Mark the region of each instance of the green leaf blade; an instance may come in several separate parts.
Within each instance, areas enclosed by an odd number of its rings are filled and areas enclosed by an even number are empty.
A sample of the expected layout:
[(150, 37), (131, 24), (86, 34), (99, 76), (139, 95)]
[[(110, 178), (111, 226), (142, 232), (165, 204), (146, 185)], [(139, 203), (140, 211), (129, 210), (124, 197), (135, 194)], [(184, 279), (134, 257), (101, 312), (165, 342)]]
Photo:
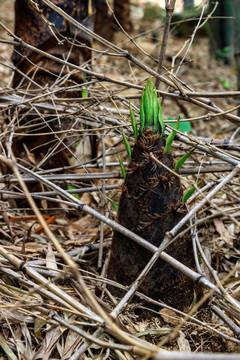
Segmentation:
[(136, 119), (131, 107), (130, 105), (130, 114), (132, 127), (135, 139), (139, 138), (138, 137), (138, 132)]
[(145, 119), (144, 108), (143, 93), (142, 94), (140, 106), (140, 126), (139, 133), (142, 133), (145, 126)]
[(174, 139), (177, 133), (178, 127), (179, 129), (180, 120), (179, 118), (175, 126), (176, 127), (174, 128), (177, 129), (172, 131), (168, 136), (166, 140), (166, 144), (165, 146), (164, 153), (170, 153), (171, 151), (171, 146)]
[(192, 194), (196, 191), (197, 187), (200, 187), (203, 182), (202, 180), (197, 184), (198, 185), (191, 188), (187, 191), (185, 193), (183, 196), (182, 201), (183, 204), (187, 202), (186, 201), (190, 198)]
[[(191, 131), (191, 122), (189, 121), (181, 121), (179, 126), (178, 130), (184, 133), (185, 133), (189, 134)], [(175, 122), (169, 123), (167, 124), (174, 127), (176, 124), (176, 120)], [(168, 117), (168, 120), (174, 120), (174, 118), (172, 117)], [(180, 120), (182, 120), (182, 116), (180, 116)]]
[[(81, 94), (82, 96), (82, 98), (86, 98), (87, 96), (87, 88), (84, 84), (82, 87), (82, 89), (83, 89)], [(87, 74), (84, 74), (84, 83), (87, 82)]]
[(124, 132), (122, 130), (122, 135), (123, 139), (128, 155), (129, 159), (131, 159), (132, 152), (131, 147), (128, 141)]
[(121, 158), (119, 156), (119, 161), (120, 167), (124, 180), (126, 179), (126, 174), (127, 172), (124, 164), (123, 163)]
[(106, 196), (106, 198), (114, 208), (116, 211), (117, 212), (118, 212), (119, 206), (119, 205), (110, 198)]
[(160, 131), (160, 125), (158, 119), (159, 109), (157, 93), (156, 88), (154, 91), (154, 95), (152, 96), (154, 96), (153, 117), (153, 133), (156, 133)]
[(192, 154), (194, 150), (190, 150), (190, 151), (182, 156), (177, 162), (174, 169), (175, 172), (178, 173), (180, 168), (186, 161), (191, 155)]
[(183, 196), (182, 201), (182, 203), (186, 203), (186, 202), (195, 191), (196, 189), (197, 188), (193, 187), (187, 191), (186, 192)]
[[(67, 187), (68, 190), (76, 190), (77, 188), (73, 185), (69, 184)], [(78, 193), (72, 193), (72, 194), (76, 199), (80, 200), (80, 197)]]
[(161, 134), (163, 137), (164, 133), (164, 123), (162, 111), (161, 100), (159, 97), (159, 108), (158, 117), (158, 121), (160, 125), (161, 130)]
[(86, 86), (83, 86), (82, 89), (83, 89), (82, 92), (82, 98), (86, 98), (87, 96), (87, 91)]

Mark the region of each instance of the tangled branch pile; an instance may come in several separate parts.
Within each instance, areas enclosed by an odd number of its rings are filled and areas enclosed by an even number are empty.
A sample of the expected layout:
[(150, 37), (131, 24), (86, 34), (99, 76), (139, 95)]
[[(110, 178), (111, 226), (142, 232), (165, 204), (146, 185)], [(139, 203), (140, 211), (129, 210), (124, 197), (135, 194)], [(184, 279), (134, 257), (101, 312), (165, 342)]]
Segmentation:
[[(221, 352), (221, 359), (237, 359), (240, 341), (239, 250), (239, 173), (240, 169), (239, 118), (235, 113), (235, 98), (240, 96), (240, 92), (220, 91), (222, 83), (214, 81), (215, 65), (205, 52), (190, 66), (183, 63), (194, 56), (194, 36), (191, 37), (181, 65), (175, 73), (175, 61), (182, 45), (169, 35), (173, 44), (167, 57), (163, 46), (164, 67), (157, 73), (158, 47), (147, 38), (148, 32), (140, 37), (136, 28), (137, 40), (134, 33), (126, 45), (126, 35), (118, 34), (118, 46), (93, 34), (92, 64), (75, 65), (66, 59), (53, 58), (65, 69), (57, 80), (37, 87), (2, 88), (0, 95), (1, 117), (1, 193), (0, 285), (1, 315), (0, 353), (3, 358), (18, 359), (172, 359), (193, 358), (190, 352), (194, 352), (194, 358), (217, 359), (213, 352)], [(166, 138), (174, 131), (171, 155), (163, 152), (167, 145), (162, 135), (142, 128), (129, 164), (126, 149), (130, 149), (134, 142), (134, 129), (131, 125), (130, 106), (138, 124), (141, 117), (141, 94), (149, 77), (161, 83), (157, 92), (162, 100), (162, 117), (164, 121)], [(120, 236), (122, 242), (121, 259), (126, 256), (123, 269), (118, 256), (110, 258), (113, 230), (115, 247)], [(166, 271), (166, 276), (176, 279), (176, 287), (154, 292), (153, 285), (159, 289)], [(165, 214), (173, 214), (172, 219), (166, 218), (166, 227), (152, 226), (149, 219), (161, 218), (161, 208)], [(11, 36), (0, 43), (17, 48), (23, 44), (2, 24)], [(165, 267), (161, 277), (155, 272), (147, 272), (154, 263)], [(183, 277), (191, 291), (190, 302), (180, 284)], [(74, 72), (87, 75), (80, 85), (72, 75)], [(182, 196), (180, 180), (186, 196), (184, 208), (178, 212)], [(90, 138), (98, 141), (98, 152), (92, 152)], [(206, 52), (206, 39), (198, 39), (201, 49)], [(230, 78), (231, 68), (218, 70)], [(107, 278), (107, 268), (114, 268), (115, 274)], [(174, 173), (174, 163), (186, 156)], [(147, 237), (154, 228), (157, 241)], [(69, 39), (64, 39), (70, 48), (77, 45)], [(183, 125), (192, 126), (192, 132), (186, 131)], [(205, 91), (205, 81), (209, 81), (209, 91)], [(73, 89), (79, 96), (69, 97)], [(9, 66), (9, 59), (4, 59), (4, 67)], [(53, 27), (56, 37), (63, 36)], [(161, 187), (161, 202), (158, 207), (159, 191)], [(159, 28), (159, 42), (164, 31)], [(150, 187), (144, 189), (146, 177)], [(123, 190), (123, 195), (118, 208), (119, 197)], [(114, 221), (119, 210), (119, 222)], [(46, 59), (53, 55), (45, 52)], [(155, 187), (156, 177), (161, 180)], [(167, 61), (169, 57), (174, 60), (172, 64)], [(181, 111), (182, 116), (175, 126)], [(141, 201), (135, 198), (142, 194)]]

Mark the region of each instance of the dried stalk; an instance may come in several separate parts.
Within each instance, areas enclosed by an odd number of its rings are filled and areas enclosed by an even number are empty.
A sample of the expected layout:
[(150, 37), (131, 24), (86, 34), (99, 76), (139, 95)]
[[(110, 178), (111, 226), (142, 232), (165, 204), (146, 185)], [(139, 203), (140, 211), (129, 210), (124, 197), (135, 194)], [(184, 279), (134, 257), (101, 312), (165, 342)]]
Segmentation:
[[(179, 64), (175, 73), (175, 77), (177, 75), (181, 68), (182, 64), (183, 64), (192, 44), (195, 37), (197, 30), (202, 26), (200, 26), (202, 19), (203, 15), (207, 5), (207, 1), (206, 0), (202, 7), (201, 13), (197, 24), (192, 34), (190, 39), (188, 40), (189, 44), (185, 53)], [(207, 18), (206, 20), (202, 25), (208, 20)], [(174, 66), (174, 63), (173, 64)]]
[[(166, 50), (167, 48), (168, 38), (170, 27), (171, 19), (174, 11), (175, 5), (176, 0), (165, 0), (166, 18), (164, 26), (164, 31), (162, 40), (161, 49), (159, 55), (157, 71), (160, 75), (163, 71), (163, 65), (165, 58)], [(156, 87), (158, 90), (160, 81), (157, 77), (156, 82)]]
[[(56, 191), (60, 195), (71, 202), (71, 205), (81, 211), (83, 211), (94, 216), (108, 225), (114, 228), (119, 232), (131, 239), (151, 252), (155, 253), (159, 249), (148, 242), (144, 239), (125, 228), (116, 222), (107, 218), (87, 205), (83, 203), (70, 194), (69, 194), (59, 187), (58, 186), (36, 174), (30, 170), (18, 164), (18, 168), (24, 172), (30, 175), (34, 178), (39, 180), (48, 187)], [(208, 281), (205, 277), (201, 276), (195, 272), (174, 259), (170, 256), (164, 252), (159, 255), (164, 261), (171, 265), (191, 279), (195, 282), (198, 282), (207, 287), (214, 290), (218, 296), (222, 296), (221, 292), (212, 283)], [(240, 170), (238, 165), (230, 175), (236, 174)], [(8, 161), (2, 156), (0, 156), (0, 160), (8, 163)], [(234, 301), (238, 307), (240, 304), (236, 301)], [(167, 240), (169, 235), (167, 233)], [(229, 176), (227, 181), (230, 179)]]
[(211, 308), (216, 315), (224, 321), (227, 325), (233, 332), (237, 337), (239, 340), (240, 338), (240, 330), (239, 326), (238, 326), (225, 314), (215, 305), (211, 305)]
[[(74, 19), (58, 7), (48, 0), (44, 0), (42, 1), (51, 8), (73, 24), (78, 28), (85, 31), (88, 34), (97, 40), (116, 51), (118, 55), (127, 59), (131, 61), (138, 66), (153, 76), (162, 81), (169, 86), (176, 88), (175, 82), (170, 81), (157, 73), (130, 54), (129, 52), (117, 47), (99, 36), (79, 23)], [(19, 43), (19, 45), (23, 45), (34, 51), (47, 57), (55, 61), (66, 65), (72, 68), (77, 69), (95, 77), (101, 81), (117, 82), (103, 75), (95, 73), (85, 68), (84, 69), (80, 67), (46, 53), (24, 42), (19, 38), (17, 37), (8, 29), (0, 22), (0, 25), (16, 39)], [(220, 109), (213, 106), (209, 106), (211, 100), (205, 99), (199, 99), (202, 101), (197, 101), (184, 94), (184, 97), (178, 95), (180, 99), (187, 100), (195, 104), (217, 113), (222, 111)], [(235, 123), (240, 123), (240, 118), (234, 115), (230, 114), (226, 114), (225, 117)]]
[[(111, 179), (118, 178), (116, 179), (122, 178), (122, 176), (119, 171), (118, 173), (94, 173), (80, 174), (82, 173), (76, 174), (66, 174), (52, 175), (42, 176), (45, 180), (62, 182), (60, 181), (77, 181), (75, 180), (84, 181), (90, 180), (105, 179)], [(22, 178), (24, 182), (28, 183), (35, 182), (35, 181), (31, 176), (27, 177), (23, 176), (25, 177)], [(15, 177), (10, 177), (9, 182), (13, 184), (14, 183), (18, 182), (18, 179)], [(3, 175), (2, 179), (3, 181), (4, 177)], [(0, 180), (1, 182), (1, 177)]]

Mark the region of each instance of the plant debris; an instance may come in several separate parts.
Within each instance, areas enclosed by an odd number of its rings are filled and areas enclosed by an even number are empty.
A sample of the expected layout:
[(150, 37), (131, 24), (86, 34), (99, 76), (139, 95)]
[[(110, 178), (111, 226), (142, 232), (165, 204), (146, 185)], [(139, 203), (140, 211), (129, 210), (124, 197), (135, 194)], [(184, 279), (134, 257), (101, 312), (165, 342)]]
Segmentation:
[[(10, 59), (14, 44), (9, 32), (1, 25), (0, 103), (1, 109), (0, 200), (0, 358), (5, 359), (145, 359), (188, 358), (194, 351), (194, 358), (215, 359), (215, 353), (228, 360), (238, 359), (240, 350), (240, 317), (239, 312), (240, 290), (239, 264), (240, 236), (239, 187), (239, 118), (235, 109), (240, 94), (235, 92), (236, 77), (232, 66), (219, 66), (208, 54), (208, 39), (198, 37), (187, 51), (184, 45), (189, 38), (177, 39), (170, 33), (158, 94), (163, 99), (162, 114), (167, 138), (178, 118), (181, 125), (186, 121), (191, 123), (191, 133), (175, 129), (176, 135), (171, 144), (171, 155), (164, 153), (165, 141), (158, 133), (148, 129), (143, 130), (132, 153), (129, 168), (127, 164), (129, 156), (122, 138), (122, 130), (131, 149), (134, 145), (137, 132), (132, 130), (131, 106), (138, 129), (140, 125), (140, 104), (142, 91), (149, 76), (155, 82), (157, 65), (164, 24), (139, 22), (142, 1), (132, 5), (135, 29), (128, 39), (122, 32), (116, 33), (113, 44), (100, 43), (94, 38), (91, 69), (85, 64), (90, 76), (89, 82), (84, 84), (84, 89), (75, 83), (75, 91), (84, 92), (84, 97), (62, 98), (61, 93), (64, 79), (60, 79), (57, 87), (46, 82), (42, 89), (13, 89), (11, 85), (14, 69)], [(153, 159), (164, 161), (171, 170), (180, 158), (195, 149), (178, 170), (184, 194), (192, 188), (197, 189), (187, 198), (183, 214), (177, 212), (178, 207), (170, 210), (181, 219), (184, 213), (190, 217), (186, 253), (177, 253), (179, 261), (189, 257), (188, 269), (197, 275), (204, 289), (203, 299), (192, 291), (187, 313), (153, 298), (152, 293), (142, 294), (140, 288), (129, 294), (128, 287), (107, 278), (107, 270), (113, 233), (124, 235), (128, 245), (134, 247), (141, 236), (142, 245), (148, 246), (157, 254), (158, 248), (147, 242), (148, 236), (144, 229), (131, 227), (149, 215), (144, 210), (147, 204), (143, 204), (140, 220), (136, 212), (124, 220), (126, 228), (114, 221), (117, 211), (122, 213), (123, 199), (118, 207), (121, 192), (129, 186), (135, 197), (136, 185), (142, 178), (129, 181), (127, 173), (124, 184), (124, 170), (140, 173), (139, 165), (144, 164), (146, 170), (166, 178), (165, 188), (168, 192), (161, 202), (151, 196), (152, 216), (157, 211), (166, 214), (167, 204), (172, 204), (172, 200), (182, 201), (182, 189), (172, 191), (167, 178), (179, 185), (179, 179)], [(20, 136), (32, 135), (22, 113), (40, 118), (39, 129), (51, 115), (55, 122), (67, 117), (73, 126), (64, 133), (60, 143), (56, 142), (53, 154), (58, 152), (58, 145), (65, 149), (69, 162), (54, 169), (41, 167), (28, 144), (21, 149), (25, 156), (21, 159), (13, 153), (12, 143)], [(1, 22), (12, 32), (14, 23), (13, 0), (0, 3)], [(91, 160), (88, 155), (89, 135), (98, 136), (99, 150), (95, 159)], [(171, 223), (165, 225), (169, 234), (176, 223), (175, 215)], [(110, 289), (118, 288), (122, 290), (121, 296), (116, 298)], [(167, 264), (167, 276), (171, 277), (176, 271)], [(145, 319), (138, 315), (145, 309), (151, 316)], [(146, 262), (153, 255), (143, 247)], [(193, 240), (194, 268), (190, 244)], [(58, 134), (55, 129), (51, 135), (55, 141)], [(130, 278), (128, 285), (137, 278), (128, 274)], [(67, 71), (72, 74), (73, 69), (66, 66)], [(84, 134), (88, 140), (81, 143)], [(150, 147), (154, 157), (149, 158)], [(184, 59), (176, 75), (179, 64)]]

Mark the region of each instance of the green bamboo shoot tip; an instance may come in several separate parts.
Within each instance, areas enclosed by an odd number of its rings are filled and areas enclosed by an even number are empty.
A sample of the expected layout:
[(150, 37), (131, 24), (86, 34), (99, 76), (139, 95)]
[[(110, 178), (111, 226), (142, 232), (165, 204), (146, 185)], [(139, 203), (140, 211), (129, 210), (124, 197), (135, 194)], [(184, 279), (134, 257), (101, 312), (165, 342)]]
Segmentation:
[(151, 78), (149, 78), (143, 91), (141, 100), (140, 109), (140, 126), (139, 133), (142, 133), (142, 131), (147, 129), (152, 128), (154, 134), (155, 133), (160, 132), (162, 136), (164, 132), (164, 124), (163, 120), (161, 104), (157, 94), (156, 88), (154, 88)]

